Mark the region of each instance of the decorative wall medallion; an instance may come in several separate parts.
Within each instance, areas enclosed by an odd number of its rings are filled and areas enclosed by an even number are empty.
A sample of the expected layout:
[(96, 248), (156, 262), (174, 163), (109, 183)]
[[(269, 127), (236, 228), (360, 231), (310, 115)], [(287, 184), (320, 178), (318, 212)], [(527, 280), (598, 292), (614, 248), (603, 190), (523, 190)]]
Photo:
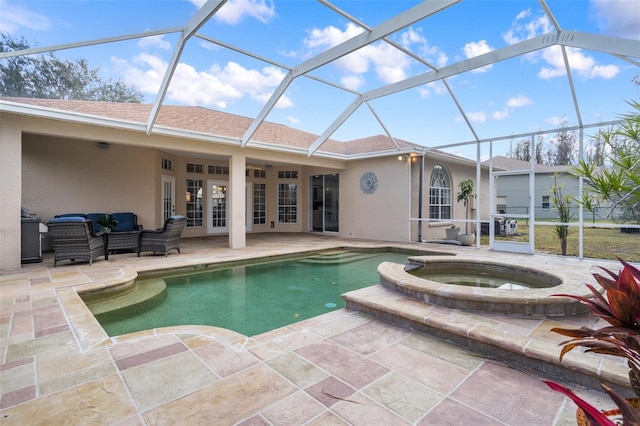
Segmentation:
[(360, 185), (361, 189), (364, 194), (371, 194), (375, 192), (377, 188), (378, 184), (378, 179), (374, 172), (365, 172), (361, 177), (360, 181)]

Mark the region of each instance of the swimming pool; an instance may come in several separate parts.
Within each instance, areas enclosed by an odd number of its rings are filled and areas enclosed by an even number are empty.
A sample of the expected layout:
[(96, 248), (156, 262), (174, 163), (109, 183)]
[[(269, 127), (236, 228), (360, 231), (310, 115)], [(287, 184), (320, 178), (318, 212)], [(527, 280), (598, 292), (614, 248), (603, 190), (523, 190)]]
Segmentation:
[[(210, 325), (230, 329), (248, 336), (252, 336), (344, 307), (342, 293), (379, 283), (376, 267), (384, 261), (406, 264), (408, 256), (438, 253), (385, 251), (339, 250), (284, 261), (258, 262), (214, 270), (206, 270), (161, 278), (166, 285), (157, 295), (143, 302), (112, 311), (97, 314), (92, 304), (87, 304), (109, 336), (114, 336), (154, 328), (179, 325)], [(159, 279), (139, 280), (138, 287), (158, 285)]]

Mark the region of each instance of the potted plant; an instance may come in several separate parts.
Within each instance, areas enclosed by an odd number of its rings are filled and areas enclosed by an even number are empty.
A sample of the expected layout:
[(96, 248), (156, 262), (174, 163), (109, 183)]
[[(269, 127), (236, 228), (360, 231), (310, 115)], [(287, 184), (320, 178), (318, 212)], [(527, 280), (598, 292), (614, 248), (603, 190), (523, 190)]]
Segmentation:
[(446, 238), (447, 240), (451, 240), (456, 241), (460, 230), (460, 228), (454, 225), (449, 228), (445, 228)]
[(102, 231), (106, 233), (110, 233), (115, 226), (117, 225), (118, 221), (108, 214), (103, 215), (105, 216), (98, 216), (97, 221), (100, 226)]
[[(601, 268), (607, 273), (608, 277), (597, 273), (593, 274), (599, 284), (603, 287), (605, 296), (591, 285), (587, 284), (594, 296), (589, 298), (567, 294), (556, 295), (575, 299), (588, 306), (592, 313), (606, 321), (609, 325), (596, 329), (584, 327), (576, 329), (553, 328), (552, 331), (572, 338), (562, 343), (563, 348), (560, 354), (560, 361), (566, 353), (577, 347), (587, 348), (585, 352), (591, 352), (626, 358), (628, 364), (630, 384), (637, 398), (625, 398), (604, 384), (600, 384), (618, 407), (615, 414), (622, 416), (624, 424), (640, 424), (640, 411), (637, 407), (640, 402), (640, 270), (619, 258), (623, 266), (621, 272), (617, 274), (605, 268)], [(574, 401), (579, 407), (577, 418), (581, 424), (592, 424), (615, 425), (606, 415), (579, 398), (567, 389), (552, 382), (545, 382), (553, 389), (563, 393)]]
[(458, 183), (459, 191), (457, 195), (457, 200), (458, 202), (462, 201), (465, 207), (465, 234), (459, 234), (457, 238), (462, 245), (472, 245), (474, 238), (474, 234), (468, 232), (469, 201), (477, 195), (474, 192), (474, 182), (471, 178), (467, 178)]

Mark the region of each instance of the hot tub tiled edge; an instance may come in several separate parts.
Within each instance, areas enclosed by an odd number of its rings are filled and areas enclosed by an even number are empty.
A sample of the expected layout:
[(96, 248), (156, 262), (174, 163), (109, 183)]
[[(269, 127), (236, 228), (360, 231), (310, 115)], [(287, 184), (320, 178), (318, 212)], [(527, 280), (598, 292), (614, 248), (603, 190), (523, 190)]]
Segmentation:
[[(388, 262), (384, 262), (379, 265), (380, 285), (420, 301), (450, 308), (468, 310), (520, 315), (551, 316), (572, 315), (586, 313), (586, 308), (576, 300), (564, 297), (555, 297), (551, 295), (562, 293), (578, 294), (590, 298), (590, 292), (584, 284), (569, 276), (564, 277), (558, 274), (563, 284), (549, 288), (518, 290), (505, 290), (454, 285), (440, 283), (415, 276), (405, 271), (404, 265)], [(429, 259), (432, 263), (439, 260)], [(464, 263), (464, 259), (455, 259)]]

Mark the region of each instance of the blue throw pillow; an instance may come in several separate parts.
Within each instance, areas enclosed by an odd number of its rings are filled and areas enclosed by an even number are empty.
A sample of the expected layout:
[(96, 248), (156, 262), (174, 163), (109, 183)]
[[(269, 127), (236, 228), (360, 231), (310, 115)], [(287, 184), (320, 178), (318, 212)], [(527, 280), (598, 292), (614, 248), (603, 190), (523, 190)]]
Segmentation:
[(134, 215), (133, 213), (114, 213), (110, 215), (113, 219), (117, 220), (117, 224), (112, 231), (115, 232), (120, 232), (131, 231), (135, 230), (135, 226)]
[(94, 232), (101, 232), (102, 228), (98, 221), (99, 217), (102, 217), (108, 215), (105, 213), (90, 213), (86, 214), (87, 219), (91, 220)]

